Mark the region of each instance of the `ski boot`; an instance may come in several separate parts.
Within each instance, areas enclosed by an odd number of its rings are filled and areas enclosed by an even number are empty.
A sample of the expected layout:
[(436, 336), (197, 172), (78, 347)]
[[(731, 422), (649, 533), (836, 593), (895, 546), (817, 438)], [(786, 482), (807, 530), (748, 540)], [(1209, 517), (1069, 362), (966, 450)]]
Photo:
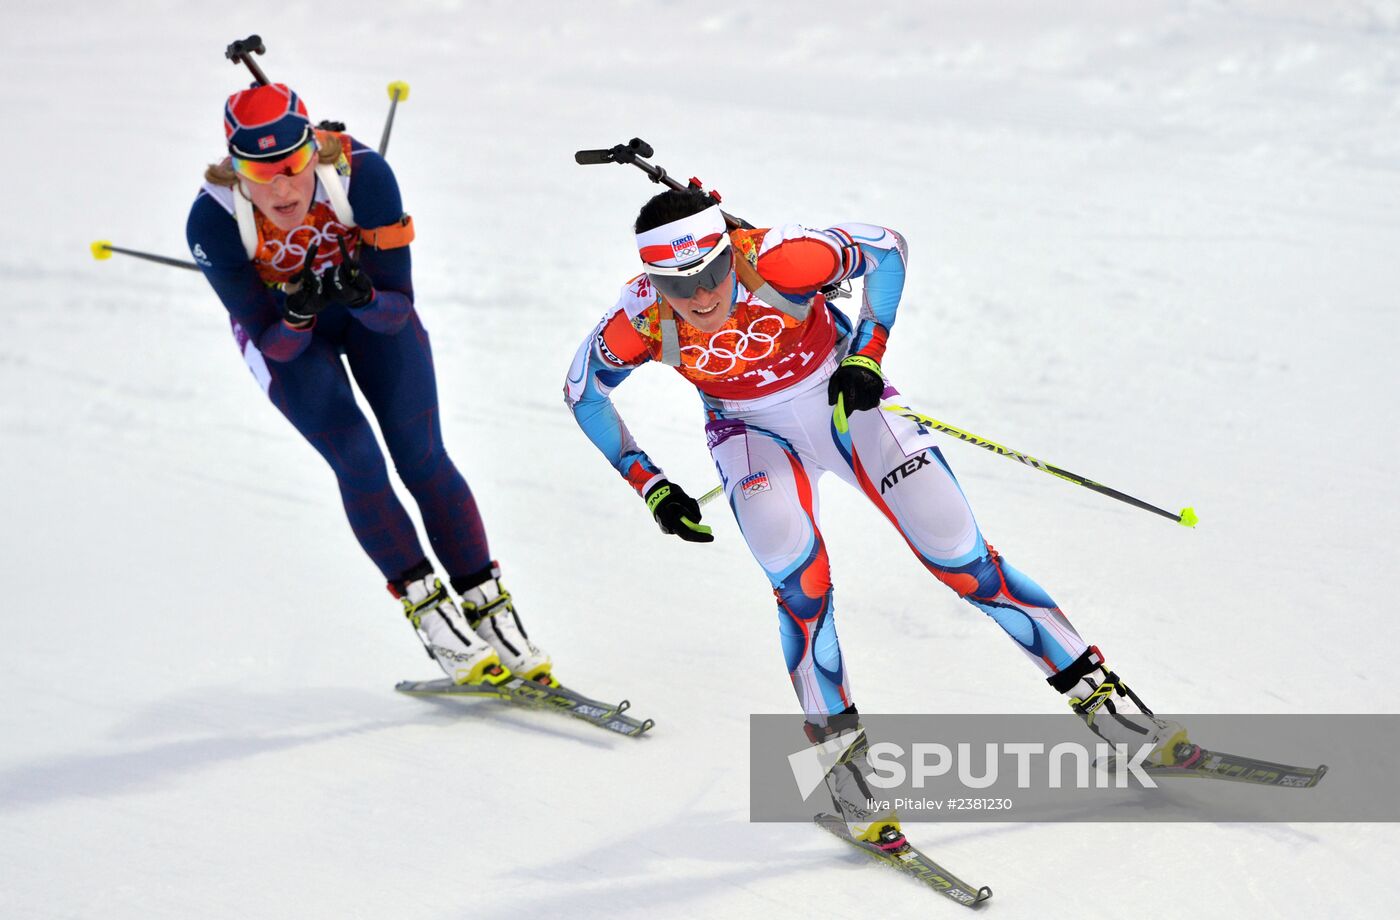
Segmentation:
[(475, 633), (429, 565), (425, 561), (388, 587), (391, 593), (402, 602), (406, 616), (413, 625), (429, 654), (456, 684), (501, 683), (511, 675), (503, 666), (496, 650)]
[(1096, 735), (1111, 745), (1127, 745), (1131, 750), (1146, 744), (1154, 745), (1144, 762), (1164, 766), (1187, 766), (1201, 755), (1201, 748), (1190, 741), (1186, 729), (1179, 722), (1158, 718), (1116, 674), (1105, 667), (1103, 657), (1096, 646), (1091, 646), (1075, 662), (1048, 679), (1049, 683), (1067, 697), (1072, 709)]
[(809, 739), (829, 754), (841, 753), (825, 777), (825, 783), (837, 813), (844, 821), (852, 838), (874, 845), (887, 852), (896, 852), (907, 846), (894, 808), (878, 809), (870, 807), (874, 797), (865, 778), (874, 771), (868, 760), (868, 741), (853, 706), (844, 712), (831, 717), (824, 727), (808, 722), (804, 727)]
[(503, 665), (519, 676), (550, 686), (559, 686), (551, 674), (552, 660), (528, 638), (512, 603), (512, 596), (499, 581), (500, 569), (494, 561), (490, 568), (465, 579), (453, 579), (453, 585), (460, 595), (465, 618), (475, 633), (495, 649)]

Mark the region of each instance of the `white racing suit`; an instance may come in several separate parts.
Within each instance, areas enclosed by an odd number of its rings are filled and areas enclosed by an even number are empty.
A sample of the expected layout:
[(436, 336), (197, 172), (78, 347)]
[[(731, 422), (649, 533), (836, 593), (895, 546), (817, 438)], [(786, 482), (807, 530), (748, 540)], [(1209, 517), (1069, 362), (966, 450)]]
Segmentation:
[[(880, 361), (902, 291), (907, 250), (899, 234), (869, 224), (842, 224), (821, 231), (789, 223), (778, 228), (731, 232), (736, 258), (744, 258), (793, 305), (773, 306), (736, 282), (730, 316), (720, 331), (706, 334), (675, 318), (643, 274), (624, 286), (620, 299), (578, 348), (565, 388), (566, 401), (586, 434), (640, 496), (665, 475), (634, 441), (608, 395), (636, 368), (651, 360), (665, 361), (698, 387), (705, 403), (709, 446), (739, 528), (775, 590), (784, 659), (803, 710), (814, 725), (853, 707), (851, 690), (834, 623), (830, 567), (819, 523), (817, 481), (828, 470), (863, 492), (898, 530), (918, 559), (943, 583), (993, 618), (1062, 693), (1069, 689), (1095, 656), (1043, 589), (1004, 561), (983, 539), (965, 497), (927, 427), (898, 412), (896, 390), (887, 386), (881, 408), (851, 413), (848, 433), (836, 432), (826, 382), (847, 352)], [(855, 278), (864, 278), (858, 325), (827, 304), (820, 289)], [(667, 354), (667, 334), (678, 348)]]

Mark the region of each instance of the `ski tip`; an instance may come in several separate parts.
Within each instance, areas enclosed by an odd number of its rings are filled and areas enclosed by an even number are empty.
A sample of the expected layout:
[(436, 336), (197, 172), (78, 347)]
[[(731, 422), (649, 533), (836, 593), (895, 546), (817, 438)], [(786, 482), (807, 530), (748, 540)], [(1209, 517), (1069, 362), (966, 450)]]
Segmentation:
[(1181, 511), (1178, 518), (1178, 522), (1182, 525), (1189, 528), (1194, 528), (1200, 520), (1192, 507), (1184, 507)]
[(977, 891), (975, 899), (973, 903), (974, 906), (978, 905), (992, 897), (993, 891), (987, 886), (982, 886)]
[(647, 719), (643, 721), (635, 734), (639, 736), (649, 731), (655, 724), (654, 720), (650, 719)]
[(618, 704), (616, 711), (618, 713), (622, 713), (628, 710), (631, 706), (630, 700), (624, 699)]

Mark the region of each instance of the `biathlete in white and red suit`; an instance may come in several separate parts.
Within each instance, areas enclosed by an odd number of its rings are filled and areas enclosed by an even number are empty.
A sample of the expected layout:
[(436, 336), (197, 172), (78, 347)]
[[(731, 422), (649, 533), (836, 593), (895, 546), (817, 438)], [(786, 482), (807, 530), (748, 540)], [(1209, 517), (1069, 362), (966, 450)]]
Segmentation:
[[(224, 125), (229, 157), (209, 169), (188, 217), (187, 237), (193, 256), (228, 311), (235, 340), (256, 380), (273, 403), (333, 468), (352, 531), (378, 567), (435, 661), (458, 683), (500, 682), (509, 669), (549, 683), (550, 660), (526, 637), (508, 592), (501, 586), (473, 495), (444, 448), (430, 341), (414, 305), (409, 244), (413, 239), (413, 223), (403, 210), (395, 178), (384, 158), (346, 134), (313, 129), (302, 101), (284, 85), (272, 83), (233, 94), (225, 104)], [(411, 520), (391, 488), (385, 459), (351, 389), (351, 373), (375, 416), (399, 477), (418, 505), (430, 541), (462, 603), (461, 609), (436, 577)]]
[[(856, 729), (856, 709), (834, 622), (830, 567), (819, 524), (817, 481), (828, 470), (859, 490), (884, 514), (933, 576), (995, 620), (1096, 731), (1112, 740), (1157, 741), (1164, 758), (1186, 737), (1178, 725), (1154, 719), (1079, 635), (1047, 593), (987, 544), (930, 428), (893, 411), (871, 411), (893, 406), (898, 392), (883, 378), (880, 365), (902, 296), (908, 254), (903, 236), (887, 228), (855, 222), (815, 230), (798, 224), (729, 232), (717, 203), (698, 189), (662, 192), (644, 205), (633, 228), (645, 272), (624, 285), (618, 302), (579, 347), (566, 382), (566, 400), (585, 433), (648, 505), (663, 532), (700, 543), (713, 539), (696, 503), (635, 443), (608, 396), (634, 369), (651, 360), (669, 364), (696, 386), (704, 405), (707, 441), (733, 513), (752, 553), (774, 586), (786, 666), (815, 741)], [(895, 816), (863, 814), (861, 790), (843, 784), (844, 771), (833, 771), (839, 803), (857, 835), (876, 842)], [(824, 299), (823, 287), (863, 278), (863, 300), (856, 325)], [(838, 431), (832, 413), (839, 396), (849, 416), (848, 432)], [(860, 761), (864, 742), (850, 748)]]

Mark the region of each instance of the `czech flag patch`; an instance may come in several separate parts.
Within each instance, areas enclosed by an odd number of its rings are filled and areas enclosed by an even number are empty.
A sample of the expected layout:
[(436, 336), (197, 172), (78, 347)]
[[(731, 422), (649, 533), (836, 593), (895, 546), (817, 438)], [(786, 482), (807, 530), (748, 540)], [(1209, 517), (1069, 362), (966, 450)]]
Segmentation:
[(675, 259), (681, 261), (697, 259), (701, 254), (693, 235), (688, 234), (669, 241)]
[(760, 471), (752, 474), (740, 481), (739, 488), (746, 501), (754, 495), (771, 490), (771, 485), (767, 471)]

